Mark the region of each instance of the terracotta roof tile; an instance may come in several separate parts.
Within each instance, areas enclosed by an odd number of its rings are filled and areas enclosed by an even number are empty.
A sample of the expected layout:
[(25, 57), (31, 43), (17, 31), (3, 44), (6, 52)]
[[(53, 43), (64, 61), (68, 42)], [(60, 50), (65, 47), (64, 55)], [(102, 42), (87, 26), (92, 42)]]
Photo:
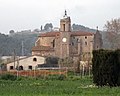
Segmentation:
[(49, 46), (34, 46), (32, 49), (32, 51), (54, 51), (54, 49)]
[(38, 36), (41, 37), (53, 37), (61, 35), (60, 34), (60, 32), (44, 32), (46, 33), (42, 33)]
[(96, 33), (91, 32), (87, 32), (77, 31), (75, 32), (71, 32), (71, 35), (74, 36), (91, 36), (95, 34)]
[[(87, 36), (94, 35), (96, 33), (90, 32), (86, 32), (80, 31), (76, 31), (74, 32), (70, 32), (71, 34), (71, 36)], [(46, 33), (42, 33), (38, 36), (41, 37), (55, 37), (60, 35), (60, 32), (44, 32)]]

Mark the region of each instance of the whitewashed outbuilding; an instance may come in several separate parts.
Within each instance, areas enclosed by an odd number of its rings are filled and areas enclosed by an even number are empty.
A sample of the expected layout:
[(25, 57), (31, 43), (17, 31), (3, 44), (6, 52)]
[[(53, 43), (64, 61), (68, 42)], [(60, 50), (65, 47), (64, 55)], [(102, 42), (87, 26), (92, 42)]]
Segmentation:
[(21, 59), (17, 58), (18, 59), (12, 62), (8, 63), (7, 64), (7, 71), (11, 71), (15, 69), (24, 70), (33, 70), (37, 68), (38, 64), (41, 65), (39, 64), (44, 64), (45, 62), (45, 57), (39, 56), (28, 56), (30, 57), (26, 57)]

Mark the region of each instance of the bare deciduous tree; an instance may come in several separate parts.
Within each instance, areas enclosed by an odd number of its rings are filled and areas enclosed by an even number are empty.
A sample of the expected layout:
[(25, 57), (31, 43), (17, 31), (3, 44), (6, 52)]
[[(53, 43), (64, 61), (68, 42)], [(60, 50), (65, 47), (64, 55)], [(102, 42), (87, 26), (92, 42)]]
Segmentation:
[(111, 45), (111, 49), (116, 49), (120, 48), (120, 18), (116, 19), (112, 19), (111, 21), (107, 21), (107, 22), (104, 27), (106, 32), (106, 37), (110, 43)]

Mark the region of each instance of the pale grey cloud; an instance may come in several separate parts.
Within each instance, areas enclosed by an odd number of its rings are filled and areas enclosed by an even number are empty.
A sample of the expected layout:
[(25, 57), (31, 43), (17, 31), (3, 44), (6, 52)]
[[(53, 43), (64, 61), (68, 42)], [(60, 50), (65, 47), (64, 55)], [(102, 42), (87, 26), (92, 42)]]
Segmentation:
[(102, 29), (107, 20), (111, 20), (113, 18), (119, 18), (120, 16), (120, 11), (119, 13), (120, 7), (120, 0), (0, 0), (0, 32), (8, 33), (10, 31), (8, 30), (14, 29), (12, 30), (18, 31), (26, 29), (32, 29), (38, 28), (48, 22), (52, 22), (54, 25), (55, 26), (59, 26), (59, 19), (63, 16), (65, 8), (66, 9), (67, 9), (69, 15), (71, 16), (72, 22), (73, 23), (81, 24), (92, 28), (96, 28), (96, 26), (99, 26), (101, 30)]

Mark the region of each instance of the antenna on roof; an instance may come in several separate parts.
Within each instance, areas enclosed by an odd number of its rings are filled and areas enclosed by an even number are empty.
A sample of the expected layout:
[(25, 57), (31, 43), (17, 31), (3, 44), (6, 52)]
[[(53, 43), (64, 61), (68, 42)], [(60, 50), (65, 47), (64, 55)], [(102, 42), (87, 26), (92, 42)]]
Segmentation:
[(24, 41), (22, 39), (22, 56), (24, 56)]

